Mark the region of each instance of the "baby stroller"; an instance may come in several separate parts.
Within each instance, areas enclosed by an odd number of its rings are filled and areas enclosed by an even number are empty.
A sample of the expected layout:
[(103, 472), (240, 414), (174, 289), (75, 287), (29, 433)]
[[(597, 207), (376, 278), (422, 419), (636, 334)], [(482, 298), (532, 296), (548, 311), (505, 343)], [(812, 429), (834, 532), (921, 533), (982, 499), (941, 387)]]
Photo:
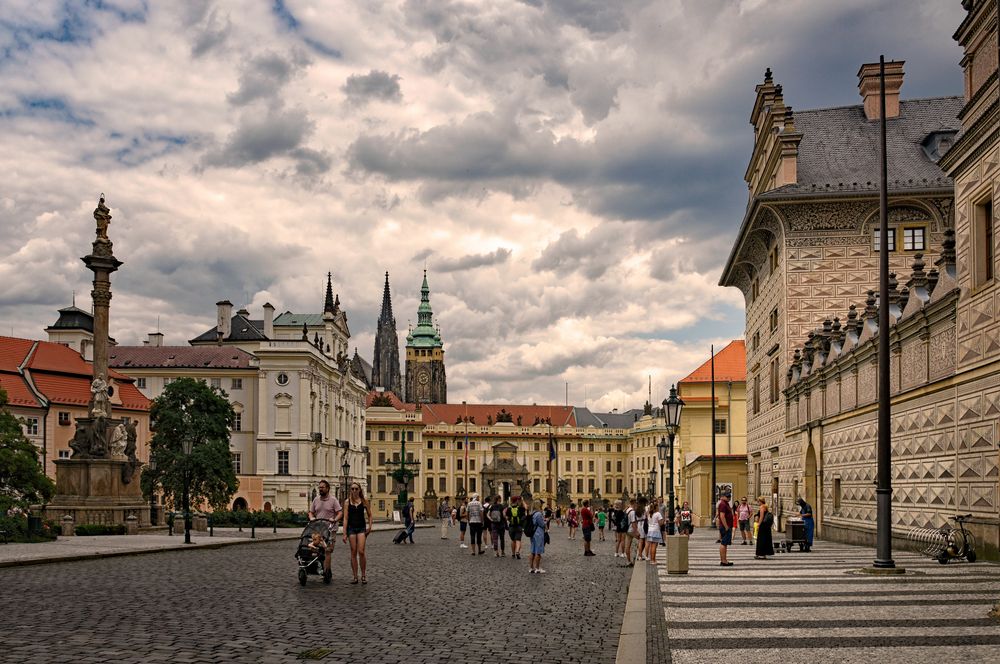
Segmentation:
[[(300, 585), (305, 586), (308, 575), (322, 575), (325, 584), (330, 584), (333, 573), (324, 571), (324, 563), (327, 547), (332, 546), (332, 540), (335, 534), (335, 523), (326, 519), (314, 519), (307, 524), (301, 534), (295, 554), (298, 565), (298, 578)], [(318, 533), (323, 540), (324, 546), (320, 547), (312, 546), (313, 535)]]

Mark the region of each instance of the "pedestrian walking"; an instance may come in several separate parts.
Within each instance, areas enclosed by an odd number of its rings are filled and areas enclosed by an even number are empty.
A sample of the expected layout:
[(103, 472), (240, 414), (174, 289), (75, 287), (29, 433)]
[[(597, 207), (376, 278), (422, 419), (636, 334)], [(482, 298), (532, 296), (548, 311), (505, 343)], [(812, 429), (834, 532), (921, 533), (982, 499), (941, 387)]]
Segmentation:
[(535, 502), (534, 509), (531, 518), (530, 526), (531, 552), (529, 573), (540, 574), (547, 573), (541, 566), (542, 559), (545, 549), (546, 521), (542, 511), (542, 503), (540, 500)]
[(613, 503), (610, 513), (610, 525), (615, 538), (615, 557), (625, 558), (625, 543), (628, 526), (625, 512), (622, 508), (623, 502), (619, 499)]
[(748, 539), (751, 535), (751, 528), (750, 521), (752, 510), (747, 501), (747, 497), (743, 496), (740, 500), (739, 504), (736, 506), (735, 513), (736, 520), (738, 524), (742, 538), (742, 545), (748, 545)]
[(807, 503), (803, 498), (799, 497), (797, 501), (800, 509), (800, 515), (803, 519), (805, 542), (804, 552), (810, 552), (812, 548), (815, 529), (815, 523), (812, 506)]
[(411, 496), (404, 507), (404, 523), (408, 539), (410, 544), (415, 544), (413, 537), (413, 533), (415, 529), (416, 521), (416, 516), (414, 502)]
[(727, 548), (731, 544), (732, 540), (734, 521), (734, 513), (732, 508), (729, 503), (730, 495), (728, 492), (722, 494), (716, 508), (718, 529), (719, 533), (720, 555), (720, 566), (733, 566), (732, 562), (728, 561), (727, 554)]
[(526, 508), (522, 503), (520, 495), (511, 497), (511, 503), (507, 510), (506, 516), (511, 544), (512, 559), (521, 559), (522, 536), (525, 525), (525, 520), (529, 515), (526, 514)]
[(758, 499), (758, 512), (755, 518), (757, 525), (755, 559), (766, 560), (766, 557), (774, 554), (772, 532), (773, 534), (773, 515), (768, 509), (765, 499), (762, 497)]
[(679, 528), (679, 533), (688, 537), (692, 534), (694, 529), (693, 522), (693, 517), (694, 515), (688, 501), (684, 501), (679, 511), (677, 519), (677, 524)]
[(441, 527), (440, 539), (448, 539), (448, 529), (450, 525), (452, 511), (450, 505), (450, 498), (446, 496), (439, 507), (440, 529)]
[(630, 499), (629, 506), (626, 510), (626, 519), (627, 527), (625, 547), (626, 552), (627, 566), (631, 568), (634, 564), (633, 553), (633, 544), (639, 541), (639, 522), (636, 510), (637, 504), (635, 499)]
[(584, 543), (584, 556), (594, 556), (596, 555), (591, 548), (592, 535), (595, 529), (594, 520), (594, 515), (591, 509), (589, 500), (584, 500), (582, 504), (582, 508), (580, 512), (580, 520)]
[(567, 513), (566, 518), (569, 531), (568, 539), (572, 540), (575, 539), (576, 532), (578, 525), (579, 512), (577, 511), (575, 503), (571, 503), (569, 511)]
[(646, 549), (648, 526), (648, 505), (645, 498), (641, 498), (637, 501), (636, 512), (638, 538), (638, 560), (648, 560)]
[(350, 544), (351, 565), (353, 576), (352, 585), (359, 582), (358, 576), (359, 566), (361, 574), (360, 583), (367, 584), (366, 573), (367, 564), (366, 551), (366, 538), (372, 532), (373, 518), (369, 501), (365, 497), (361, 484), (353, 483), (350, 488), (347, 504), (347, 508), (343, 513), (344, 542)]
[(484, 511), (482, 503), (479, 500), (478, 494), (473, 494), (471, 499), (467, 507), (467, 517), (468, 519), (472, 550), (471, 555), (484, 554), (482, 540)]
[(647, 559), (650, 565), (657, 565), (656, 556), (658, 545), (662, 543), (662, 538), (661, 527), (664, 517), (660, 511), (658, 501), (654, 498), (650, 504), (647, 517), (648, 521), (647, 544)]
[(490, 525), (492, 544), (495, 553), (495, 557), (505, 557), (505, 549), (506, 523), (505, 519), (506, 505), (502, 502), (502, 498), (498, 495), (492, 500), (491, 505), (487, 513), (487, 518)]
[(605, 531), (608, 521), (608, 512), (604, 507), (597, 512), (597, 525), (599, 536), (599, 541), (605, 541)]
[(465, 541), (469, 522), (468, 515), (468, 499), (463, 499), (458, 509), (458, 517), (460, 532), (460, 548), (469, 548)]
[(486, 547), (492, 547), (491, 536), (491, 527), (487, 516), (491, 506), (492, 496), (486, 496), (483, 502), (483, 540)]
[(562, 510), (561, 506), (557, 506), (555, 511), (555, 515), (556, 523), (561, 527), (563, 524)]
[(318, 495), (313, 499), (307, 514), (309, 519), (324, 519), (330, 521), (331, 540), (325, 550), (324, 572), (331, 573), (331, 560), (335, 542), (336, 526), (341, 517), (342, 511), (342, 506), (335, 496), (330, 491), (330, 483), (325, 479), (319, 481), (317, 488)]

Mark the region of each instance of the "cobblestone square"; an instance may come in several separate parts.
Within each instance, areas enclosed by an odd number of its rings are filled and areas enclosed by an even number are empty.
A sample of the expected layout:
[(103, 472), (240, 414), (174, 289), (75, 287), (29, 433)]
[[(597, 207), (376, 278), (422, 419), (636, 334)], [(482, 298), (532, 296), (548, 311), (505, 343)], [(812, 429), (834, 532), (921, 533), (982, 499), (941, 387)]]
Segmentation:
[(610, 542), (596, 544), (599, 557), (583, 558), (581, 541), (567, 542), (565, 530), (554, 529), (544, 564), (548, 575), (528, 575), (528, 559), (495, 558), (491, 551), (475, 558), (454, 539), (440, 540), (436, 529), (419, 529), (414, 546), (391, 544), (392, 532), (374, 533), (369, 542), (369, 585), (352, 585), (346, 546), (338, 540), (333, 558), (335, 573), (331, 587), (312, 576), (305, 588), (297, 584), (293, 542), (268, 542), (210, 550), (170, 552), (0, 570), (0, 583), (7, 608), (0, 617), (0, 638), (6, 662), (291, 662), (309, 648), (331, 648), (323, 662), (490, 662), (519, 660), (545, 662), (614, 662), (631, 569), (619, 567)]

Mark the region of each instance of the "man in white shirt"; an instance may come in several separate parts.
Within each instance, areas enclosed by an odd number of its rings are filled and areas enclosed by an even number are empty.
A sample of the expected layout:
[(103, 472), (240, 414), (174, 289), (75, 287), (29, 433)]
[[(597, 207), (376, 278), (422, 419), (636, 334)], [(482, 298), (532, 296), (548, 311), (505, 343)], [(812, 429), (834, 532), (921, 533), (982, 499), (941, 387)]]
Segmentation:
[(331, 570), (331, 559), (335, 541), (336, 526), (342, 515), (342, 507), (336, 497), (330, 493), (330, 484), (325, 480), (321, 480), (318, 485), (318, 494), (312, 501), (308, 514), (309, 519), (325, 519), (331, 521), (330, 533), (331, 537), (327, 547), (324, 568), (328, 574)]

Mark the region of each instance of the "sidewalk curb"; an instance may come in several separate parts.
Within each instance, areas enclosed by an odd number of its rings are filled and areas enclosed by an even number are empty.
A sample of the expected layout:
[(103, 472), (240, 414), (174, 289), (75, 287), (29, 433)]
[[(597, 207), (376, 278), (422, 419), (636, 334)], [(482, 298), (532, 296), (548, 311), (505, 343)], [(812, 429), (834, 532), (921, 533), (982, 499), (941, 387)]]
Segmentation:
[(299, 539), (299, 535), (282, 536), (254, 539), (248, 538), (235, 541), (200, 544), (193, 546), (182, 544), (169, 546), (162, 548), (157, 548), (122, 551), (101, 552), (89, 554), (80, 554), (21, 560), (0, 561), (0, 569), (7, 568), (80, 561), (105, 558), (110, 558), (179, 551), (213, 550), (232, 546), (267, 542), (290, 541)]
[(630, 581), (615, 663), (620, 664), (646, 664), (646, 627), (647, 621), (646, 583), (647, 565), (641, 561), (636, 561)]

